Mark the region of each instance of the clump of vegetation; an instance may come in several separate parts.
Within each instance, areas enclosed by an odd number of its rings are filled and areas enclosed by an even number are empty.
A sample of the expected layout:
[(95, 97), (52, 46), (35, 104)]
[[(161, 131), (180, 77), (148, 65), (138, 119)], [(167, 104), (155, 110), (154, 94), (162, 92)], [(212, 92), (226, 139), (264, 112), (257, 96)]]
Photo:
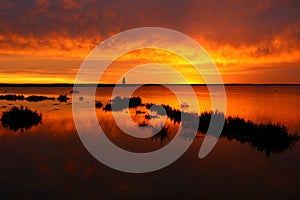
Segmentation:
[(112, 111), (111, 104), (106, 104), (103, 108), (103, 110), (108, 111)]
[[(190, 128), (194, 123), (198, 123), (198, 133), (203, 134), (207, 134), (210, 123), (212, 118), (220, 122), (224, 122), (224, 126), (220, 136), (230, 140), (235, 140), (244, 144), (248, 144), (250, 148), (254, 149), (268, 156), (285, 152), (286, 150), (291, 149), (294, 144), (299, 141), (299, 137), (296, 133), (292, 134), (288, 132), (287, 128), (282, 124), (274, 123), (262, 123), (258, 124), (248, 120), (238, 117), (234, 117), (230, 116), (226, 118), (224, 113), (216, 111), (203, 112), (199, 115), (196, 113), (188, 113), (175, 109), (168, 105), (158, 105), (151, 103), (142, 104), (141, 98), (139, 97), (125, 98), (117, 97), (111, 101), (111, 103), (105, 105), (103, 109), (107, 111), (112, 111), (112, 105), (114, 105), (114, 111), (122, 110), (128, 107), (131, 108), (135, 108), (139, 106), (142, 106), (150, 111), (155, 112), (160, 116), (166, 115), (169, 119), (175, 123), (181, 123), (183, 128), (188, 134), (182, 134), (182, 137), (190, 137), (194, 138), (195, 133), (188, 133)], [(167, 139), (169, 134), (168, 127), (164, 127), (158, 134), (154, 135), (152, 139), (158, 140), (158, 139), (162, 141)], [(142, 127), (148, 125), (148, 120), (151, 119), (150, 115), (145, 113), (145, 121), (139, 123), (138, 125)], [(136, 110), (136, 114), (142, 114), (142, 110)], [(184, 121), (180, 118), (183, 117)]]
[(25, 108), (22, 106), (19, 108), (15, 106), (2, 113), (1, 122), (4, 127), (10, 130), (15, 131), (21, 130), (21, 132), (22, 132), (29, 129), (33, 126), (35, 126), (41, 123), (42, 121), (42, 114), (38, 113), (37, 111), (33, 111), (28, 108)]
[(29, 102), (37, 102), (47, 100), (54, 100), (56, 99), (61, 102), (67, 102), (70, 98), (67, 97), (67, 95), (61, 95), (57, 98), (52, 97), (42, 96), (34, 95), (26, 97), (26, 98), (22, 95), (0, 95), (0, 100), (17, 101), (21, 101), (25, 100)]
[(288, 129), (282, 124), (276, 123), (264, 123), (256, 124), (253, 122), (248, 120), (248, 121), (238, 117), (234, 118), (229, 116), (226, 120), (223, 131), (221, 136), (225, 137), (229, 140), (233, 140), (233, 139), (242, 143), (248, 143), (249, 147), (263, 153), (267, 156), (271, 156), (273, 154), (279, 154), (289, 149), (291, 149), (294, 144), (299, 140), (299, 136), (295, 133), (292, 134), (288, 133)]
[(122, 97), (118, 96), (116, 97), (110, 101), (111, 103), (105, 105), (104, 108), (105, 111), (112, 111), (113, 108), (113, 111), (120, 111), (129, 108), (135, 108), (142, 105), (142, 101), (140, 97), (133, 97), (127, 98), (129, 97)]
[(167, 126), (163, 126), (163, 128), (162, 126), (160, 130), (160, 127), (154, 128), (153, 127), (153, 132), (155, 133), (157, 133), (152, 136), (152, 140), (156, 140), (155, 141), (159, 140), (161, 143), (162, 145), (168, 138), (169, 140), (169, 133), (170, 135), (169, 127)]
[(103, 105), (100, 101), (96, 101), (95, 104), (96, 109), (97, 108), (101, 108)]
[(142, 105), (142, 99), (139, 97), (130, 97), (129, 100), (129, 108), (135, 108)]
[(204, 134), (206, 134), (209, 126), (212, 115), (213, 115), (221, 120), (224, 120), (224, 126), (222, 131), (221, 136), (229, 140), (235, 140), (243, 144), (248, 144), (250, 148), (254, 149), (268, 156), (272, 154), (277, 154), (282, 153), (292, 147), (299, 140), (299, 136), (296, 134), (290, 134), (287, 129), (283, 124), (275, 123), (263, 123), (257, 124), (252, 121), (243, 119), (244, 118), (228, 116), (226, 119), (223, 113), (217, 112), (204, 112), (199, 115), (200, 120), (199, 122), (198, 131)]
[(5, 100), (12, 101), (23, 100), (26, 98), (22, 95), (0, 95), (0, 100)]
[(66, 102), (71, 98), (67, 97), (67, 95), (61, 95), (57, 98), (59, 102)]
[(202, 133), (206, 133), (208, 129), (212, 116), (213, 116), (215, 120), (216, 119), (221, 121), (225, 121), (225, 117), (224, 113), (216, 111), (210, 111), (212, 112), (204, 111), (206, 112), (202, 112), (199, 116), (199, 120), (198, 131)]
[(159, 115), (164, 116), (162, 115), (167, 115), (168, 119), (169, 118), (176, 123), (181, 121), (181, 111), (173, 108), (171, 106), (162, 104), (163, 105), (157, 105), (150, 103), (151, 104), (147, 103), (149, 104), (145, 104), (145, 107), (153, 112), (155, 112)]
[(47, 100), (55, 100), (55, 98), (54, 97), (40, 96), (32, 95), (34, 96), (30, 96), (26, 98), (27, 101), (32, 102), (37, 102)]

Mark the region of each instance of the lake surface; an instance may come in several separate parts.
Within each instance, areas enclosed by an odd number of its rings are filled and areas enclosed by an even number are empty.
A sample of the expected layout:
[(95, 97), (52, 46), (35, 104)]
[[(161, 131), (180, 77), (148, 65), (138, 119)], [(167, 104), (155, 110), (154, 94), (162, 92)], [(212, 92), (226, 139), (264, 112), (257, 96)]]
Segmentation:
[[(198, 159), (198, 154), (204, 135), (200, 134), (195, 138), (191, 146), (180, 158), (170, 165), (158, 171), (142, 174), (133, 174), (117, 171), (106, 166), (95, 159), (85, 148), (78, 135), (74, 124), (72, 112), (72, 98), (65, 102), (61, 102), (56, 99), (49, 99), (38, 102), (0, 100), (0, 116), (14, 106), (23, 106), (42, 114), (42, 121), (28, 128), (14, 130), (0, 124), (0, 199), (31, 198), (61, 198), (122, 199), (197, 199), (219, 198), (248, 199), (300, 199), (299, 187), (300, 181), (300, 145), (299, 140), (280, 152), (269, 154), (250, 147), (248, 142), (242, 142), (235, 138), (221, 137), (211, 152), (203, 159)], [(278, 123), (286, 125), (289, 134), (300, 133), (300, 86), (226, 86), (227, 104), (226, 117), (231, 116), (249, 120), (256, 124)], [(120, 130), (113, 119), (113, 112), (121, 116), (129, 112), (137, 127), (144, 123), (148, 123), (145, 117), (149, 112), (143, 107), (118, 111), (104, 111), (103, 107), (110, 103), (112, 88), (108, 87), (97, 88), (96, 100), (104, 105), (100, 108), (95, 108), (99, 123), (110, 140), (122, 148), (134, 152), (147, 152), (154, 151), (163, 147), (171, 141), (180, 125), (169, 118), (158, 116), (152, 119), (157, 127), (163, 126), (165, 119), (168, 129), (168, 137), (152, 137), (144, 139), (132, 138)], [(187, 97), (184, 101), (178, 102), (171, 91), (161, 86), (145, 86), (136, 91), (133, 95), (140, 97), (143, 103), (163, 104), (188, 113), (193, 113), (197, 111), (197, 106), (192, 104), (185, 86), (170, 86), (177, 92)], [(0, 95), (17, 94), (26, 97), (33, 95), (41, 95), (55, 98), (65, 93), (71, 98), (71, 87), (0, 87)], [(200, 113), (211, 110), (210, 96), (206, 87), (202, 86), (193, 86), (199, 102)], [(72, 97), (80, 99), (81, 104), (87, 103), (86, 87)], [(123, 126), (127, 124), (125, 119)], [(125, 87), (124, 92), (129, 89)]]

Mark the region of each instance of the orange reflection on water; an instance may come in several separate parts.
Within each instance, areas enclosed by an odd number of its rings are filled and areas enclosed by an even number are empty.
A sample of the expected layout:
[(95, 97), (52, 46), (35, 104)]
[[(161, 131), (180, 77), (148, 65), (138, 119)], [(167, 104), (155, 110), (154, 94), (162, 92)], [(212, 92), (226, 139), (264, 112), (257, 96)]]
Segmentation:
[[(203, 137), (197, 137), (186, 153), (179, 159), (169, 166), (156, 172), (144, 174), (129, 174), (116, 171), (102, 164), (92, 157), (84, 147), (78, 136), (74, 125), (70, 103), (60, 103), (56, 101), (44, 101), (36, 103), (0, 101), (0, 105), (9, 107), (1, 108), (1, 112), (14, 105), (24, 105), (43, 114), (42, 124), (34, 127), (23, 133), (10, 131), (0, 126), (0, 156), (1, 160), (0, 171), (2, 194), (6, 197), (42, 197), (46, 194), (52, 197), (59, 196), (65, 198), (125, 198), (143, 197), (157, 198), (170, 195), (175, 198), (183, 194), (188, 194), (197, 198), (222, 198), (225, 193), (234, 198), (244, 198), (253, 199), (258, 193), (266, 197), (276, 197), (291, 198), (299, 195), (298, 189), (299, 175), (299, 143), (293, 151), (267, 158), (251, 149), (245, 144), (221, 138), (208, 156), (200, 160), (197, 156)], [(299, 121), (299, 87), (226, 87), (227, 93), (228, 115), (237, 115), (258, 122), (268, 120), (273, 122), (280, 121), (293, 131), (300, 132)], [(135, 140), (123, 133), (114, 123), (111, 112), (106, 112), (97, 107), (96, 112), (100, 124), (110, 139), (122, 148), (137, 152), (150, 151), (161, 147), (169, 141), (162, 143), (158, 140), (147, 139)], [(142, 88), (135, 92), (133, 96), (141, 96), (144, 103), (150, 103), (167, 104), (175, 108), (179, 108), (180, 104), (172, 93), (164, 87), (147, 87)], [(194, 86), (202, 110), (209, 110), (210, 101), (207, 89), (201, 86)], [(110, 98), (111, 88), (99, 88), (96, 99), (106, 104)], [(135, 116), (135, 110), (130, 110), (133, 119), (138, 120), (143, 116)], [(178, 86), (177, 91), (182, 93), (186, 92), (184, 86)], [(57, 95), (71, 89), (57, 89)], [(174, 127), (179, 126), (168, 120), (167, 125)], [(77, 97), (85, 96), (84, 91), (80, 91)], [(170, 135), (174, 134), (177, 129), (172, 129)], [(189, 104), (189, 97), (187, 93), (186, 103)], [(192, 110), (194, 106), (190, 105), (187, 109)], [(170, 194), (170, 187), (174, 193)], [(215, 192), (217, 187), (219, 192)]]
[[(112, 112), (108, 112), (97, 110), (97, 116), (101, 127), (103, 131), (110, 140), (118, 146), (129, 151), (136, 152), (149, 152), (154, 151), (161, 148), (169, 143), (175, 135), (178, 129), (179, 124), (175, 124), (168, 118), (165, 125), (161, 123), (155, 119), (158, 123), (154, 125), (155, 130), (158, 131), (164, 126), (168, 128), (169, 133), (167, 137), (163, 138), (163, 141), (161, 142), (151, 136), (147, 138), (137, 138), (130, 135), (121, 130), (119, 126), (115, 122), (113, 117)], [(142, 133), (145, 128), (151, 133), (153, 131), (152, 126), (147, 127), (139, 127), (138, 122), (141, 122), (145, 116), (137, 116), (134, 109), (129, 109), (129, 111), (124, 110), (122, 111), (118, 111), (117, 115), (127, 115), (126, 112), (130, 112), (131, 118), (129, 121), (123, 121), (121, 126), (127, 126), (129, 127), (131, 123), (137, 128), (138, 128), (142, 136)], [(153, 132), (153, 136), (156, 134)]]

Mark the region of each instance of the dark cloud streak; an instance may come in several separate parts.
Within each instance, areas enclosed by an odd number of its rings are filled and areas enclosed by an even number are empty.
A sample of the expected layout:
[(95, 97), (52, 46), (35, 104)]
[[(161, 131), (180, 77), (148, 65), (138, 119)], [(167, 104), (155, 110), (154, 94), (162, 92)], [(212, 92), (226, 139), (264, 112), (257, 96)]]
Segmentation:
[(132, 1), (79, 1), (54, 1), (32, 0), (16, 1), (4, 0), (0, 2), (1, 6), (0, 14), (1, 22), (0, 34), (5, 35), (15, 34), (23, 36), (33, 36), (39, 38), (43, 38), (55, 35), (61, 35), (67, 37), (93, 37), (104, 38), (114, 33), (131, 28), (143, 26), (161, 26), (178, 30), (193, 35), (202, 35), (205, 37), (221, 43), (228, 43), (234, 45), (247, 42), (258, 42), (268, 36), (274, 34), (278, 34), (290, 27), (298, 27), (290, 34), (299, 41), (299, 37), (300, 1), (273, 1), (265, 3), (269, 1), (234, 1), (230, 0), (224, 1), (194, 1), (190, 0), (184, 1), (147, 1), (143, 0), (131, 2)]

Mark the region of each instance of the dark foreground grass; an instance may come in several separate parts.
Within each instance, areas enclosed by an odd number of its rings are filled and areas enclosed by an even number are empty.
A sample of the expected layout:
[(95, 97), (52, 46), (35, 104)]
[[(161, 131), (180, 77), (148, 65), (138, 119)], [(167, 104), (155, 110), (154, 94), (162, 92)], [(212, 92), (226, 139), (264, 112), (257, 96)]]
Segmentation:
[(23, 106), (17, 107), (16, 108), (15, 106), (3, 112), (1, 118), (1, 122), (3, 126), (4, 127), (10, 130), (15, 131), (21, 130), (21, 132), (22, 132), (29, 129), (33, 126), (35, 126), (41, 123), (42, 121), (42, 114), (38, 113), (37, 111), (33, 111), (28, 108), (24, 108)]
[[(138, 106), (142, 106), (152, 112), (156, 112), (159, 116), (167, 115), (168, 118), (175, 123), (182, 123), (183, 127), (188, 131), (190, 123), (198, 123), (198, 127), (197, 131), (202, 134), (207, 134), (212, 117), (218, 121), (224, 121), (224, 126), (220, 136), (229, 140), (235, 140), (243, 144), (247, 144), (251, 148), (265, 154), (266, 156), (270, 156), (273, 154), (280, 154), (293, 147), (299, 140), (299, 136), (295, 133), (289, 133), (287, 127), (283, 124), (270, 122), (268, 123), (261, 123), (257, 124), (252, 121), (243, 119), (244, 118), (230, 116), (226, 118), (224, 113), (216, 111), (209, 111), (203, 112), (199, 115), (194, 113), (188, 113), (175, 109), (168, 105), (156, 105), (151, 103), (143, 104), (140, 97), (134, 97), (131, 105), (129, 102), (129, 108), (137, 108)], [(128, 108), (128, 101), (130, 102), (132, 98), (124, 98), (118, 97), (111, 101), (117, 109), (113, 111), (119, 111)], [(164, 140), (169, 137), (164, 137), (169, 134), (168, 127), (164, 127), (163, 131), (154, 136), (153, 139), (157, 140), (163, 136)], [(104, 110), (108, 111), (112, 111), (111, 104), (104, 105)], [(194, 135), (183, 134), (182, 137), (194, 137)], [(139, 126), (145, 126), (148, 124), (139, 124)], [(145, 114), (145, 119), (147, 120), (148, 114)], [(182, 122), (182, 117), (187, 121)], [(123, 103), (126, 101), (127, 104)]]
[[(182, 124), (183, 130), (187, 130), (196, 123), (198, 133), (204, 134), (208, 134), (208, 130), (212, 117), (220, 121), (224, 121), (224, 126), (220, 136), (229, 140), (234, 140), (247, 145), (251, 148), (265, 154), (266, 156), (270, 156), (274, 154), (280, 154), (293, 147), (299, 140), (297, 133), (290, 133), (284, 124), (271, 122), (265, 123), (254, 123), (253, 121), (238, 117), (225, 117), (225, 114), (217, 111), (203, 112), (199, 114), (183, 112), (168, 105), (156, 105), (151, 103), (143, 104), (141, 97), (116, 97), (109, 102), (108, 104), (104, 105), (100, 102), (95, 102), (95, 106), (106, 111), (120, 111), (128, 108), (135, 109), (135, 113), (145, 117), (145, 123), (139, 123), (138, 126), (147, 126), (148, 124), (147, 120), (151, 120), (149, 113), (154, 111), (157, 115), (166, 116), (174, 123)], [(13, 107), (2, 113), (1, 122), (4, 127), (10, 130), (15, 131), (21, 130), (21, 132), (41, 123), (42, 119), (42, 114), (36, 112), (22, 106), (20, 107)], [(26, 98), (21, 95), (1, 95), (0, 99), (4, 99), (13, 101), (22, 100), (26, 100), (32, 102), (36, 102), (46, 100), (52, 100), (56, 99), (62, 102), (66, 102), (69, 98), (65, 95), (61, 95), (57, 98), (51, 98), (43, 96), (30, 96)], [(169, 138), (169, 134), (168, 125), (159, 132), (153, 136), (154, 140), (164, 141)], [(182, 137), (187, 138), (194, 138), (194, 133), (185, 135), (183, 131)], [(146, 108), (147, 112), (141, 111), (141, 107)]]

